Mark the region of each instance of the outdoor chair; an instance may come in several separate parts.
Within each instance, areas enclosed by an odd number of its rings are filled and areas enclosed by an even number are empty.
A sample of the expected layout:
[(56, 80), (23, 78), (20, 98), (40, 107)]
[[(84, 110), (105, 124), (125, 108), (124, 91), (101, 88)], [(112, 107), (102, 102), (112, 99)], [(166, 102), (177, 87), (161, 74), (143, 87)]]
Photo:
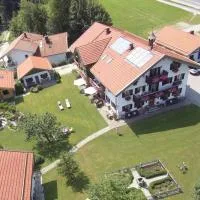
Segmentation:
[(65, 99), (66, 106), (67, 108), (71, 108), (71, 103), (70, 105), (69, 99)]
[(64, 108), (60, 101), (58, 101), (57, 104), (60, 110), (60, 111), (64, 110)]

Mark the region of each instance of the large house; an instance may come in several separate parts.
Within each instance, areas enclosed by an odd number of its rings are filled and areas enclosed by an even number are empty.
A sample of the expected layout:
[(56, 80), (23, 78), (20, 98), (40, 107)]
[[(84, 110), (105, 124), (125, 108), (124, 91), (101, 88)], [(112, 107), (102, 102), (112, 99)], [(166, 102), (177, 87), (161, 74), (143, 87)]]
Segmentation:
[(185, 96), (187, 79), (188, 77), (188, 66), (192, 66), (199, 67), (199, 64), (195, 62), (186, 56), (178, 52), (159, 44), (155, 43), (155, 35), (153, 34), (146, 40), (128, 32), (112, 27), (107, 26), (99, 23), (94, 23), (81, 37), (74, 42), (70, 48), (71, 52), (73, 53), (81, 75), (86, 81), (90, 85), (94, 86), (97, 90), (99, 94), (111, 108), (116, 115), (120, 118), (130, 117), (149, 110), (155, 107), (173, 103)]
[(14, 75), (13, 71), (5, 70), (0, 70), (0, 100), (6, 100), (11, 98), (15, 96), (15, 84)]
[(33, 171), (33, 167), (34, 163), (33, 158), (33, 153), (21, 152), (7, 151), (1, 150), (0, 153), (0, 199), (3, 200), (33, 200), (34, 186), (34, 180), (32, 179)]
[(195, 32), (194, 31), (188, 32), (186, 32), (172, 26), (167, 26), (165, 27), (156, 33), (156, 43), (167, 48), (172, 50), (180, 54), (188, 57), (193, 60), (197, 62), (200, 62), (200, 37), (199, 35), (195, 35)]
[(29, 56), (26, 60), (21, 63), (17, 68), (17, 76), (19, 80), (23, 83), (25, 87), (29, 87), (42, 84), (50, 81), (52, 78), (53, 71), (52, 66), (48, 59), (46, 58), (39, 57), (33, 56)]
[(1, 58), (4, 62), (6, 67), (9, 68), (14, 68), (14, 69), (20, 64), (28, 57), (33, 55), (48, 58), (51, 63), (55, 65), (56, 65), (64, 61), (66, 61), (66, 54), (68, 47), (68, 34), (66, 33), (61, 33), (49, 36), (47, 35), (43, 36), (38, 34), (30, 33), (24, 32), (26, 33), (23, 33), (10, 44), (7, 49), (6, 48), (2, 54), (1, 53)]

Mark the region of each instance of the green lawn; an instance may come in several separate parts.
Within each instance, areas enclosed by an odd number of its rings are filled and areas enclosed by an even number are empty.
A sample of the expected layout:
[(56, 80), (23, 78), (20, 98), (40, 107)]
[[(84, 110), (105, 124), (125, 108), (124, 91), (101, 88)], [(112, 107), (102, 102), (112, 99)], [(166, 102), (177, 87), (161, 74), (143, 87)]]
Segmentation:
[[(23, 98), (17, 105), (17, 109), (25, 113), (27, 112), (38, 113), (50, 112), (56, 115), (58, 119), (63, 125), (71, 127), (71, 126), (75, 129), (75, 133), (70, 136), (70, 140), (72, 144), (76, 144), (76, 143), (92, 133), (106, 126), (105, 122), (98, 112), (93, 104), (90, 104), (88, 97), (81, 95), (77, 87), (73, 85), (74, 77), (73, 74), (62, 77), (62, 83), (50, 87), (43, 90), (36, 94), (31, 94)], [(57, 101), (61, 101), (64, 106), (66, 97), (70, 100), (72, 107), (71, 109), (65, 109), (64, 111), (60, 111), (57, 106)]]
[(190, 23), (200, 23), (200, 17), (195, 17), (190, 13), (180, 9), (158, 2), (155, 0), (124, 0), (123, 2), (118, 0), (99, 0), (110, 14), (113, 20), (114, 26), (122, 28), (139, 35), (146, 37), (148, 36), (148, 32), (155, 30), (165, 25), (169, 25), (174, 24), (178, 22), (183, 21)]
[[(76, 154), (76, 158), (81, 167), (91, 180), (92, 181), (98, 181), (100, 177), (104, 175), (105, 172), (111, 172), (121, 168), (135, 165), (141, 162), (146, 162), (156, 159), (160, 159), (166, 166), (184, 190), (184, 193), (167, 199), (174, 200), (192, 199), (192, 192), (194, 184), (200, 179), (199, 170), (200, 172), (200, 156), (199, 152), (200, 146), (200, 108), (193, 106), (187, 106), (187, 107), (161, 114), (151, 118), (137, 122), (129, 126), (120, 127), (120, 131), (124, 136), (118, 136), (114, 130), (102, 136), (85, 146)], [(44, 183), (52, 182), (57, 183), (57, 187), (54, 187), (54, 191), (57, 191), (57, 199), (62, 200), (69, 196), (73, 199), (85, 200), (85, 195), (78, 193), (73, 193), (70, 189), (63, 186), (63, 179), (56, 174), (56, 170), (44, 175)], [(180, 172), (178, 167), (183, 161), (188, 165), (189, 169), (188, 173), (184, 175)], [(52, 187), (46, 187), (47, 196), (47, 200), (52, 200), (49, 195), (51, 195)]]
[[(50, 112), (54, 113), (62, 124), (66, 126), (74, 127), (75, 131), (70, 137), (71, 144), (75, 144), (92, 133), (106, 126), (106, 123), (97, 111), (94, 105), (90, 104), (88, 97), (81, 95), (77, 87), (73, 86), (73, 82), (74, 78), (72, 74), (62, 77), (62, 83), (53, 86), (45, 89), (36, 94), (31, 94), (17, 101), (17, 109), (25, 113), (29, 112), (36, 113)], [(37, 150), (32, 147), (34, 147), (35, 141), (26, 142), (24, 133), (17, 131), (13, 131), (5, 129), (0, 132), (0, 143), (5, 149), (14, 150), (20, 150), (35, 151), (37, 154)], [(66, 109), (60, 112), (57, 106), (57, 101), (62, 101), (64, 105), (65, 98), (67, 98), (71, 101), (72, 107), (71, 109)], [(44, 165), (46, 165), (56, 158), (46, 159)]]

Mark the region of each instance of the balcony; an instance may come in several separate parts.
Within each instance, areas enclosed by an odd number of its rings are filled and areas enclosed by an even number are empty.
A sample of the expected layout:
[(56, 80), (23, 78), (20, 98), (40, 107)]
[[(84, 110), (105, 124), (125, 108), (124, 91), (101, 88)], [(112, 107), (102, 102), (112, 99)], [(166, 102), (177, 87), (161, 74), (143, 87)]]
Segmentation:
[(158, 83), (158, 82), (166, 80), (168, 77), (168, 72), (164, 70), (161, 74), (152, 76), (146, 76), (146, 83), (149, 84)]
[(174, 81), (172, 85), (175, 86), (181, 85), (182, 84), (182, 80), (177, 80), (175, 81)]

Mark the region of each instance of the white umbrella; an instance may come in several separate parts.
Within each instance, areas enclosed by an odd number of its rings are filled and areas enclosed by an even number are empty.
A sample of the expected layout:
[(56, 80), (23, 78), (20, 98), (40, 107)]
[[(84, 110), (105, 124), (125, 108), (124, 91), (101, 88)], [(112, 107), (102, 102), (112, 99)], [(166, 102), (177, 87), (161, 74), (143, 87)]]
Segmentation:
[(74, 85), (79, 86), (86, 85), (86, 81), (82, 78), (79, 79), (75, 80), (74, 81)]
[(92, 95), (96, 93), (98, 91), (93, 87), (89, 87), (85, 89), (84, 88), (84, 93), (90, 95)]

